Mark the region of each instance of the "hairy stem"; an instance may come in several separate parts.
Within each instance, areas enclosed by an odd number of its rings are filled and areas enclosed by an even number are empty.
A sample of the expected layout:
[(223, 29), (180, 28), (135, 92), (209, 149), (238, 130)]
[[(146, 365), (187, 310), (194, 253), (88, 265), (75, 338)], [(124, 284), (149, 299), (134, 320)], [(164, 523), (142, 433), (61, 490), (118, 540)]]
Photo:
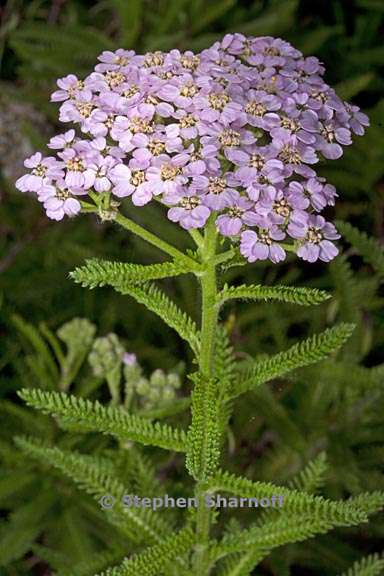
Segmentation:
[[(209, 379), (213, 374), (213, 367), (216, 327), (218, 318), (216, 266), (215, 260), (217, 231), (214, 220), (210, 220), (206, 229), (203, 244), (200, 250), (202, 260), (205, 266), (205, 271), (200, 277), (202, 296), (201, 344), (199, 363), (199, 368), (202, 375)], [(205, 479), (205, 460), (203, 451), (202, 460), (201, 475), (196, 486), (196, 497), (199, 503), (196, 516), (196, 538), (197, 546), (194, 561), (194, 573), (199, 576), (209, 575), (209, 568), (207, 560), (210, 526), (210, 509), (205, 506), (203, 483)], [(203, 436), (206, 432), (202, 430)]]

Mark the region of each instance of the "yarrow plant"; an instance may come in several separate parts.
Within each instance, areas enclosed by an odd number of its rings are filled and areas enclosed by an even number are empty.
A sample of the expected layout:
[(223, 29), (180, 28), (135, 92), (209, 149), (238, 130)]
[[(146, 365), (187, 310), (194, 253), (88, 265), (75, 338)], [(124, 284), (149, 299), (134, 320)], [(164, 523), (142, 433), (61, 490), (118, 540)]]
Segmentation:
[[(90, 288), (109, 285), (121, 293), (129, 295), (158, 315), (190, 345), (198, 368), (189, 377), (194, 386), (191, 398), (174, 398), (180, 383), (177, 376), (156, 371), (149, 380), (141, 376), (134, 356), (126, 354), (115, 335), (99, 338), (94, 344), (90, 358), (95, 374), (106, 378), (112, 399), (109, 407), (68, 394), (26, 389), (19, 393), (29, 404), (81, 428), (106, 433), (120, 440), (120, 450), (129, 450), (132, 442), (184, 453), (188, 472), (195, 482), (196, 510), (190, 510), (185, 527), (175, 535), (165, 515), (161, 521), (147, 510), (127, 513), (119, 507), (110, 514), (111, 521), (126, 531), (135, 545), (150, 547), (106, 572), (111, 575), (209, 575), (246, 576), (276, 546), (305, 539), (338, 526), (351, 526), (367, 520), (367, 515), (380, 508), (384, 499), (380, 492), (336, 503), (307, 493), (324, 472), (322, 463), (310, 468), (311, 481), (299, 483), (300, 491), (252, 481), (220, 470), (228, 423), (235, 398), (295, 369), (319, 361), (339, 348), (352, 332), (352, 325), (342, 323), (273, 356), (242, 362), (237, 360), (219, 316), (223, 304), (232, 299), (277, 300), (301, 305), (318, 304), (330, 297), (321, 290), (280, 286), (227, 286), (221, 278), (230, 266), (259, 260), (284, 261), (289, 250), (308, 262), (333, 260), (338, 251), (333, 241), (340, 237), (335, 227), (321, 215), (322, 210), (335, 204), (336, 189), (313, 169), (323, 159), (337, 160), (352, 141), (352, 134), (362, 135), (369, 119), (356, 107), (342, 101), (323, 80), (324, 68), (317, 58), (306, 57), (284, 40), (268, 37), (250, 38), (232, 33), (199, 54), (175, 50), (138, 55), (128, 49), (102, 53), (94, 71), (82, 81), (72, 74), (60, 80), (51, 100), (60, 103), (60, 120), (77, 126), (51, 139), (48, 146), (58, 153), (45, 158), (38, 152), (24, 163), (32, 171), (17, 181), (18, 190), (35, 193), (51, 219), (58, 220), (84, 212), (97, 213), (101, 219), (114, 221), (172, 257), (166, 262), (148, 265), (91, 260), (71, 274), (74, 280)], [(277, 493), (285, 496), (284, 507), (245, 527), (235, 525), (226, 533), (212, 538), (211, 529), (219, 514), (204, 505), (205, 497), (220, 490), (242, 497), (267, 497)], [(57, 448), (42, 448), (22, 440), (19, 445), (31, 455), (48, 461), (98, 497), (109, 491), (118, 502), (123, 489), (103, 465), (79, 453), (66, 454)], [(127, 196), (137, 208), (155, 201), (166, 207), (168, 218), (188, 231), (196, 247), (186, 253), (121, 214), (120, 201)], [(199, 326), (155, 285), (152, 281), (192, 273), (201, 286), (201, 320)], [(120, 390), (122, 365), (128, 384), (134, 374), (136, 391), (149, 396), (149, 408), (135, 413), (131, 402), (133, 386), (127, 384), (125, 401)], [(160, 421), (191, 404), (191, 423), (186, 431)], [(154, 410), (157, 399), (174, 401), (178, 408)]]

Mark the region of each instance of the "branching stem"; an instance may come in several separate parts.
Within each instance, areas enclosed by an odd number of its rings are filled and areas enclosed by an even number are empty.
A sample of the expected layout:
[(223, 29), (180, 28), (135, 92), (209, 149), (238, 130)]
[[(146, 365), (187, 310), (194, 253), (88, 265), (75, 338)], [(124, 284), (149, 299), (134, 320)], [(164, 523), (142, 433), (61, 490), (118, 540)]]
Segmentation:
[[(180, 251), (175, 247), (150, 232), (138, 224), (126, 217), (121, 213), (117, 213), (113, 220), (127, 230), (135, 234), (144, 240), (177, 260), (182, 261), (193, 270), (198, 270), (198, 264), (194, 259)], [(86, 202), (82, 202), (82, 211), (85, 213), (99, 213), (99, 207)]]
[(183, 261), (193, 268), (197, 268), (197, 262), (170, 244), (150, 232), (126, 217), (119, 213), (115, 219), (116, 222), (126, 229), (135, 234), (154, 246), (178, 260)]

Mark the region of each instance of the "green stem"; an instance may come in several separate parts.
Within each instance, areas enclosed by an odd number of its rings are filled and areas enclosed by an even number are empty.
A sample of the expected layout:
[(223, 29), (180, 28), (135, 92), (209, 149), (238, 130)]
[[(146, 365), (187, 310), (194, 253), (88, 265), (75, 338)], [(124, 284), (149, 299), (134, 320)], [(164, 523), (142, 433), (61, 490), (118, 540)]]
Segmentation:
[[(196, 261), (165, 241), (161, 239), (118, 212), (114, 219), (114, 221), (121, 225), (122, 227), (135, 234), (149, 243), (176, 259), (185, 263), (191, 270), (198, 270), (199, 266)], [(89, 213), (98, 213), (99, 209), (98, 207), (83, 201), (82, 204), (82, 211)]]
[(133, 233), (145, 240), (149, 243), (178, 260), (184, 261), (188, 266), (196, 269), (197, 265), (196, 261), (168, 243), (140, 226), (131, 220), (119, 213), (114, 220), (123, 227)]
[(196, 245), (200, 248), (204, 245), (204, 240), (202, 236), (197, 229), (190, 229), (188, 232), (194, 241)]
[(217, 292), (215, 255), (216, 251), (216, 228), (213, 219), (207, 226), (204, 240), (204, 244), (201, 249), (202, 260), (206, 268), (200, 279), (202, 292), (202, 311), (201, 334), (201, 351), (199, 361), (200, 372), (205, 376), (211, 377), (213, 365), (213, 356), (214, 340), (217, 322), (216, 297)]
[[(201, 257), (206, 269), (200, 277), (202, 296), (201, 346), (199, 361), (199, 369), (202, 375), (209, 379), (213, 376), (213, 370), (215, 339), (218, 317), (216, 267), (215, 258), (217, 233), (213, 218), (208, 224), (205, 232), (204, 243), (200, 250)], [(205, 576), (209, 574), (209, 568), (207, 558), (210, 528), (210, 510), (205, 504), (205, 493), (204, 489), (205, 471), (204, 455), (202, 455), (201, 475), (196, 486), (196, 497), (199, 504), (196, 514), (196, 540), (197, 544), (194, 562), (194, 575), (199, 576)], [(205, 429), (201, 433), (205, 435)]]

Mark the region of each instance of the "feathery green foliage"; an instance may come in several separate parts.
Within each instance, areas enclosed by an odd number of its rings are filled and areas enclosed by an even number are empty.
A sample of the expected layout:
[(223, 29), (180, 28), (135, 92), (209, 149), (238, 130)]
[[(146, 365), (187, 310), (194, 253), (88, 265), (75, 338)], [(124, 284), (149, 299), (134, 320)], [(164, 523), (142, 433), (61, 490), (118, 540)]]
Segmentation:
[(123, 505), (123, 498), (127, 493), (127, 488), (116, 478), (109, 473), (107, 463), (90, 456), (79, 454), (73, 451), (65, 451), (55, 447), (41, 446), (31, 439), (20, 437), (16, 437), (16, 443), (25, 453), (37, 459), (43, 464), (48, 464), (60, 470), (88, 493), (98, 499), (108, 496), (113, 504), (112, 509), (106, 511), (106, 518), (121, 529), (135, 542), (139, 543), (143, 541), (158, 542), (161, 534), (169, 533), (170, 528), (159, 514), (145, 508), (128, 507)]
[(308, 493), (315, 493), (322, 487), (325, 482), (328, 469), (328, 465), (325, 452), (321, 452), (315, 459), (309, 462), (305, 469), (292, 479), (288, 486), (294, 489), (301, 490)]
[(372, 554), (360, 560), (355, 562), (352, 567), (342, 574), (341, 576), (379, 576), (383, 574), (384, 568), (384, 559), (377, 554)]
[(359, 230), (347, 222), (337, 221), (336, 224), (341, 233), (346, 239), (361, 255), (367, 263), (369, 263), (382, 279), (384, 279), (384, 251), (382, 246), (373, 238), (368, 236), (366, 233)]
[(127, 413), (121, 408), (104, 407), (98, 401), (94, 402), (63, 393), (45, 392), (38, 389), (24, 389), (18, 393), (29, 405), (39, 409), (44, 413), (61, 417), (64, 421), (79, 424), (83, 430), (103, 432), (124, 440), (132, 440), (147, 445), (154, 445), (168, 450), (185, 451), (186, 443), (186, 434), (181, 430), (158, 422), (152, 423), (147, 419)]
[(188, 432), (187, 441), (187, 455), (186, 464), (189, 471), (194, 477), (205, 481), (214, 471), (217, 467), (220, 453), (219, 449), (221, 433), (219, 425), (219, 414), (221, 406), (217, 401), (218, 381), (214, 379), (207, 380), (200, 374), (193, 375), (194, 389), (192, 395), (192, 421)]
[(143, 265), (119, 262), (113, 262), (94, 258), (86, 261), (84, 265), (75, 269), (69, 276), (76, 282), (80, 284), (84, 287), (93, 288), (108, 285), (121, 289), (125, 286), (135, 283), (141, 283), (158, 279), (173, 277), (190, 272), (184, 264), (179, 262), (167, 262), (149, 265)]
[(141, 284), (117, 284), (113, 286), (117, 291), (130, 296), (140, 303), (146, 306), (146, 308), (155, 313), (169, 326), (177, 332), (179, 336), (188, 342), (195, 354), (197, 354), (199, 349), (199, 334), (195, 323), (186, 313), (181, 311), (167, 296), (151, 283), (145, 283)]
[(375, 493), (370, 496), (366, 494), (360, 499), (356, 498), (345, 501), (333, 501), (327, 500), (320, 496), (315, 496), (296, 490), (259, 481), (254, 482), (227, 472), (218, 472), (206, 482), (206, 489), (212, 492), (225, 491), (246, 498), (270, 498), (275, 495), (281, 496), (285, 499), (281, 511), (283, 515), (288, 512), (293, 515), (311, 516), (313, 521), (317, 520), (329, 522), (335, 525), (352, 525), (366, 520), (367, 515), (381, 509), (384, 502), (384, 493)]
[(92, 557), (73, 566), (66, 571), (61, 571), (60, 576), (93, 576), (101, 571), (121, 562), (125, 556), (125, 551), (122, 546), (120, 549), (115, 551), (103, 552), (96, 554)]
[(232, 299), (267, 300), (274, 300), (302, 305), (308, 305), (319, 304), (329, 299), (332, 296), (323, 290), (305, 288), (284, 286), (269, 286), (253, 285), (231, 286), (225, 285), (218, 296), (218, 300), (223, 303)]
[(158, 544), (146, 550), (141, 554), (125, 560), (120, 566), (108, 570), (98, 576), (136, 576), (139, 574), (143, 576), (158, 576), (168, 564), (176, 559), (181, 557), (193, 546), (194, 540), (194, 535), (192, 530), (187, 527), (176, 534), (168, 537)]
[[(274, 548), (289, 543), (306, 540), (318, 534), (326, 533), (332, 528), (332, 524), (324, 520), (315, 520), (301, 516), (290, 516), (289, 518), (283, 517), (273, 520), (265, 522), (262, 526), (257, 526), (241, 531), (237, 534), (225, 538), (222, 543), (212, 547), (210, 551), (212, 557), (216, 560), (225, 555), (249, 550), (251, 547), (253, 553), (256, 549), (259, 554), (262, 552), (265, 554)], [(361, 522), (361, 518), (357, 517), (356, 523)]]
[(110, 48), (112, 44), (108, 37), (92, 28), (86, 28), (75, 25), (69, 26), (66, 30), (56, 25), (47, 26), (43, 23), (30, 23), (14, 33), (11, 41), (12, 47), (16, 53), (30, 67), (29, 76), (34, 69), (43, 78), (67, 74), (76, 69), (81, 69), (85, 74), (101, 51)]
[(249, 576), (252, 572), (253, 568), (257, 565), (259, 561), (263, 559), (265, 554), (264, 551), (256, 550), (253, 549), (245, 553), (235, 553), (227, 555), (219, 562), (219, 567), (217, 572), (217, 576)]
[(55, 381), (58, 377), (58, 368), (53, 359), (50, 353), (49, 348), (37, 329), (18, 315), (12, 315), (12, 321), (18, 331), (23, 335), (33, 348), (37, 355), (35, 363), (30, 356), (30, 368), (34, 371), (36, 375), (41, 377), (41, 382), (46, 388), (51, 389), (55, 387)]
[(323, 332), (296, 344), (286, 351), (266, 359), (258, 361), (252, 361), (251, 366), (245, 365), (240, 368), (240, 373), (241, 377), (237, 383), (233, 393), (234, 397), (253, 389), (270, 380), (284, 375), (292, 370), (312, 364), (325, 358), (330, 354), (342, 346), (352, 333), (355, 327), (353, 324), (348, 324), (344, 323)]

